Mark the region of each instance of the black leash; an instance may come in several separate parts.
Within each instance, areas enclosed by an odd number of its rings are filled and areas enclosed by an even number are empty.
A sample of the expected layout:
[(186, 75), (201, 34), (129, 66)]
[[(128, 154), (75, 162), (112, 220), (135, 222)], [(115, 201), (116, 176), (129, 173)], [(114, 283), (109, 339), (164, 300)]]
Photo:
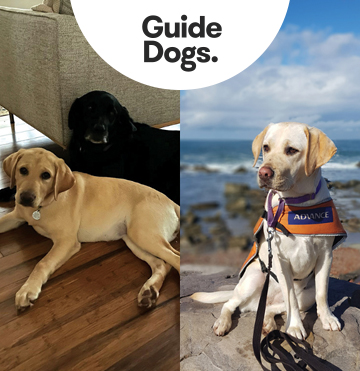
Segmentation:
[[(271, 364), (271, 371), (280, 371), (277, 364), (282, 364), (287, 371), (305, 371), (308, 365), (313, 371), (333, 371), (322, 362), (322, 359), (314, 355), (310, 347), (307, 343), (281, 331), (275, 330), (271, 332), (261, 341), (262, 330), (265, 313), (267, 296), (271, 272), (273, 255), (272, 254), (271, 242), (274, 236), (275, 230), (272, 228), (268, 228), (268, 255), (269, 255), (266, 279), (261, 293), (255, 323), (253, 337), (253, 345), (254, 355), (264, 371), (270, 371), (262, 364), (261, 355), (267, 362)], [(295, 355), (294, 357), (285, 349), (280, 345), (285, 341), (288, 343)], [(297, 363), (294, 358), (299, 360)]]

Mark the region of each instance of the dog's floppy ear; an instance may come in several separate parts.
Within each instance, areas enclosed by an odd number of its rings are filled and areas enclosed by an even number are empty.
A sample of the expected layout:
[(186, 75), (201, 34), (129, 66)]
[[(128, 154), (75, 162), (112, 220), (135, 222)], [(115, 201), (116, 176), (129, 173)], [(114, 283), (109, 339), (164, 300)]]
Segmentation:
[(77, 121), (79, 120), (80, 114), (79, 115), (80, 107), (80, 100), (78, 97), (73, 103), (71, 106), (68, 117), (68, 126), (70, 130), (73, 130), (75, 126)]
[(69, 190), (75, 183), (75, 178), (70, 169), (61, 158), (59, 160), (56, 166), (56, 171), (54, 185), (54, 196), (55, 200), (57, 200), (59, 193)]
[(18, 162), (22, 156), (24, 151), (26, 151), (24, 149), (20, 149), (20, 150), (12, 154), (6, 158), (3, 162), (3, 167), (4, 171), (10, 178), (10, 188), (13, 188), (15, 185), (15, 177), (17, 165)]
[(310, 176), (315, 170), (323, 165), (329, 161), (337, 151), (336, 147), (332, 140), (327, 137), (322, 131), (316, 128), (312, 127), (305, 127), (304, 131), (307, 138), (307, 145), (305, 161), (305, 172), (306, 176)]
[(132, 118), (130, 116), (128, 111), (126, 107), (122, 106), (121, 107), (119, 103), (119, 107), (116, 107), (116, 111), (118, 116), (118, 120), (120, 125), (125, 126), (126, 124), (126, 131), (129, 133), (137, 131), (137, 129)]
[(261, 152), (262, 146), (264, 139), (265, 136), (271, 124), (270, 124), (258, 135), (257, 135), (252, 144), (252, 150), (253, 154), (255, 161), (254, 159), (253, 168), (256, 164), (258, 159)]

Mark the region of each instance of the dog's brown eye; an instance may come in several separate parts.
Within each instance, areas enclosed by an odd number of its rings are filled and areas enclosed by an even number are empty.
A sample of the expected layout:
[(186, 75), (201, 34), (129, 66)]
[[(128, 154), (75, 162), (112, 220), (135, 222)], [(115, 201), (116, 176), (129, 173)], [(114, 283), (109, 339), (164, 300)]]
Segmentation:
[(20, 174), (24, 175), (28, 175), (28, 171), (27, 168), (23, 167), (21, 167), (20, 170)]
[(288, 155), (292, 155), (298, 152), (300, 152), (296, 149), (291, 147), (288, 147), (286, 150), (286, 154)]
[(268, 145), (264, 145), (263, 147), (263, 151), (265, 152), (269, 152), (270, 149)]
[(50, 173), (46, 172), (44, 172), (41, 174), (41, 178), (45, 180), (49, 179), (51, 177)]

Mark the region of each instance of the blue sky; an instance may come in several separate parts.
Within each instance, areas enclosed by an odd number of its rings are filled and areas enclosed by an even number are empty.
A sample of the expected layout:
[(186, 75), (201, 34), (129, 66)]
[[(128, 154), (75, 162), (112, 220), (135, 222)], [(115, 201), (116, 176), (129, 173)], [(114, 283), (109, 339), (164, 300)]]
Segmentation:
[(279, 33), (267, 51), (251, 66), (236, 76), (222, 83), (206, 88), (181, 92), (181, 139), (253, 139), (269, 122), (290, 121), (300, 121), (319, 128), (333, 139), (360, 139), (360, 0), (290, 0), (290, 5), (284, 22)]

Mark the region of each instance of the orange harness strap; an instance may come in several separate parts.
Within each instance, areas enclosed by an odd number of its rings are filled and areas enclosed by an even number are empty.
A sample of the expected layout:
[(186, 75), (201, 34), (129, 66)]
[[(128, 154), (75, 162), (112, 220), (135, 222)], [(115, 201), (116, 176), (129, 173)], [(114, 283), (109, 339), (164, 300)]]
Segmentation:
[[(324, 203), (308, 207), (300, 207), (288, 205), (286, 204), (278, 222), (291, 234), (302, 236), (332, 236), (336, 237), (333, 244), (333, 249), (334, 249), (343, 242), (347, 235), (341, 223), (334, 204), (332, 200), (331, 200)], [(240, 278), (242, 277), (247, 267), (258, 255), (259, 241), (260, 237), (259, 234), (263, 227), (263, 217), (260, 217), (254, 228), (255, 241), (249, 254), (240, 271)], [(276, 231), (281, 234), (283, 234), (282, 230), (276, 227)], [(277, 207), (273, 208), (273, 213), (276, 213)]]

